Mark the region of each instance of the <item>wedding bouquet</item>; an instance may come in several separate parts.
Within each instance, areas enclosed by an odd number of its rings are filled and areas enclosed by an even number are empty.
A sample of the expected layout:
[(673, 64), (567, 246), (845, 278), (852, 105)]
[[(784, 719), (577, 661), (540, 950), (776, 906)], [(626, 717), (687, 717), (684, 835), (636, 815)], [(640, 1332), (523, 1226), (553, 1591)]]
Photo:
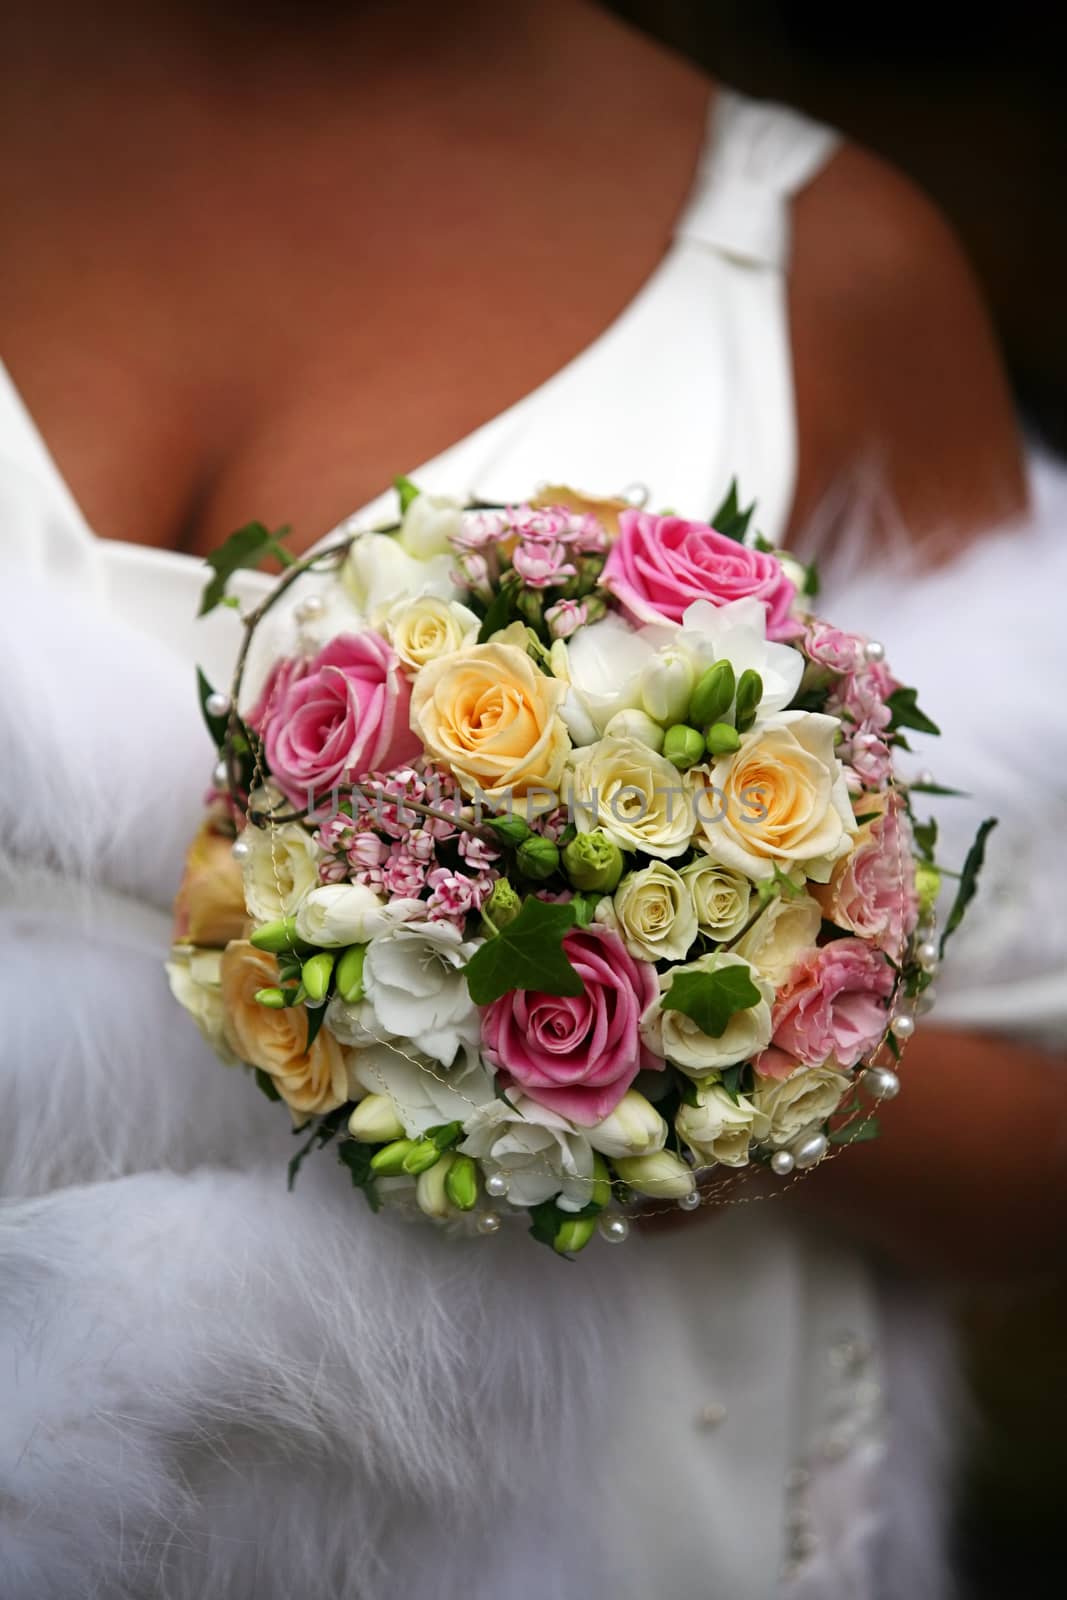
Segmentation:
[[(742, 1168), (797, 1174), (877, 1128), (861, 1104), (897, 1093), (895, 1064), (939, 959), (931, 915), (939, 887), (934, 826), (914, 818), (915, 794), (936, 785), (895, 780), (892, 761), (910, 729), (938, 731), (887, 667), (882, 646), (812, 616), (815, 574), (757, 537), (733, 490), (709, 525), (556, 489), (516, 508), (457, 505), (398, 480), (401, 520), (389, 530), (345, 533), (295, 564), (268, 529), (251, 523), (214, 555), (203, 610), (225, 601), (230, 575), (273, 554), (288, 568), (250, 617), (229, 694), (201, 682), (201, 699), (220, 759), (177, 903), (171, 985), (225, 1061), (240, 1063), (308, 1136), (290, 1165), (290, 1183), (309, 1150), (330, 1142), (374, 1210), (389, 1204), (492, 1234), (513, 1214), (560, 1253), (626, 1237), (628, 1211), (658, 1201), (695, 1210)], [(267, 614), (290, 630), (290, 646), (271, 650), (254, 695), (244, 681)], [(972, 896), (988, 823), (966, 862), (945, 938)]]

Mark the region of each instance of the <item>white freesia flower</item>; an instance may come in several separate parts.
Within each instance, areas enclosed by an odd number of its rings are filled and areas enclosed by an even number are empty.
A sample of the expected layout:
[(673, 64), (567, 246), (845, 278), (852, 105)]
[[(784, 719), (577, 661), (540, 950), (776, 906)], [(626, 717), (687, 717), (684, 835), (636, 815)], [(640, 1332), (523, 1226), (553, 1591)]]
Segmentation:
[(452, 563), (447, 555), (418, 560), (402, 547), (396, 538), (379, 532), (365, 532), (355, 538), (341, 570), (341, 581), (349, 597), (362, 617), (367, 619), (399, 598), (412, 599), (425, 593), (452, 600), (456, 592), (449, 576)]
[[(348, 1133), (358, 1141), (375, 1144), (389, 1142), (403, 1137), (406, 1131), (398, 1115), (396, 1106), (390, 1094), (372, 1091), (365, 1094), (348, 1118)], [(353, 1062), (353, 1074), (358, 1077), (358, 1055)]]
[(173, 953), (165, 966), (171, 991), (177, 1001), (190, 1013), (204, 1038), (225, 1063), (234, 1065), (238, 1060), (228, 1043), (225, 1032), (225, 1009), (220, 986), (221, 951), (204, 949), (185, 954)]
[(566, 665), (565, 677), (570, 686), (560, 712), (575, 745), (590, 745), (603, 734), (609, 720), (619, 711), (640, 707), (640, 671), (656, 654), (656, 643), (641, 630), (634, 630), (616, 614), (609, 614), (600, 621), (580, 630), (567, 641), (562, 659)]
[(318, 884), (321, 853), (309, 832), (298, 823), (287, 823), (280, 826), (248, 827), (241, 836), (248, 847), (248, 853), (241, 864), (246, 908), (256, 922), (270, 922), (296, 913), (303, 900)]
[(417, 898), (397, 898), (387, 901), (367, 886), (355, 884), (328, 884), (312, 889), (302, 901), (296, 915), (296, 931), (300, 938), (310, 944), (328, 948), (367, 943), (403, 923), (413, 921), (425, 915), (425, 903)]
[[(675, 967), (661, 977), (661, 998), (650, 1009), (642, 1023), (642, 1032), (651, 1049), (673, 1063), (689, 1076), (701, 1078), (718, 1069), (750, 1060), (770, 1043), (772, 1031), (772, 1005), (775, 995), (774, 986), (752, 969), (744, 958), (728, 951), (715, 951), (689, 964)], [(721, 1036), (713, 1037), (703, 1032), (692, 1018), (680, 1011), (663, 1007), (662, 1003), (675, 977), (682, 973), (711, 973), (733, 966), (743, 968), (759, 992), (760, 998), (756, 1005), (734, 1012)]]
[(603, 830), (622, 849), (639, 850), (662, 859), (677, 856), (687, 849), (695, 827), (690, 789), (670, 762), (637, 740), (606, 737), (595, 744), (573, 752), (565, 783), (577, 826), (583, 831)]
[(462, 526), (462, 509), (459, 503), (447, 497), (431, 495), (421, 491), (412, 501), (403, 516), (398, 541), (405, 551), (421, 563), (437, 556), (452, 554), (451, 537), (460, 531)]
[(673, 1152), (663, 1150), (654, 1154), (620, 1158), (615, 1161), (616, 1172), (633, 1190), (653, 1198), (668, 1199), (680, 1199), (694, 1192), (696, 1185), (692, 1170)]
[(597, 909), (597, 920), (618, 933), (630, 954), (639, 959), (655, 963), (661, 960), (682, 961), (697, 938), (698, 922), (692, 899), (682, 876), (663, 861), (658, 861), (645, 868), (624, 877), (610, 900), (602, 901)]
[(763, 682), (763, 693), (757, 713), (757, 723), (784, 709), (797, 693), (806, 663), (801, 652), (789, 645), (766, 640), (766, 607), (756, 598), (743, 598), (718, 607), (705, 600), (695, 602), (685, 610), (676, 648), (688, 653), (698, 676), (708, 666), (720, 660), (729, 660), (738, 679), (746, 669), (758, 672)]
[(638, 708), (627, 708), (613, 714), (605, 726), (604, 736), (634, 739), (659, 753), (662, 751), (665, 738), (665, 729), (644, 711)]
[(367, 949), (363, 970), (364, 1004), (369, 1009), (379, 1039), (402, 1037), (411, 1041), (415, 1049), (448, 1066), (461, 1046), (479, 1038), (480, 1015), (469, 994), (463, 969), (482, 941), (464, 941), (459, 930), (450, 924), (429, 921), (403, 925), (373, 940)]
[(693, 664), (684, 649), (668, 647), (659, 650), (642, 668), (639, 680), (640, 704), (651, 719), (664, 727), (686, 720), (689, 703), (695, 681)]
[(751, 881), (743, 874), (722, 866), (707, 855), (684, 866), (680, 874), (691, 896), (699, 930), (720, 943), (730, 942), (741, 931), (749, 917), (752, 894)]
[[(481, 1060), (476, 1048), (460, 1047), (450, 1068), (398, 1040), (395, 1044), (385, 1043), (358, 1050), (353, 1061), (356, 1077), (372, 1096), (387, 1096), (408, 1138), (419, 1138), (431, 1128), (458, 1121), (467, 1125), (480, 1108), (495, 1100), (493, 1076)], [(357, 1107), (351, 1118), (358, 1119), (361, 1107)]]
[(756, 1112), (755, 1135), (760, 1141), (782, 1146), (792, 1142), (807, 1130), (819, 1128), (837, 1108), (850, 1086), (849, 1077), (827, 1065), (815, 1067), (801, 1067), (785, 1080), (757, 1078), (757, 1086), (752, 1097)]
[(509, 1092), (504, 1098), (493, 1097), (472, 1114), (467, 1124), (465, 1140), (457, 1148), (482, 1162), (487, 1171), (505, 1173), (509, 1180), (508, 1200), (517, 1207), (529, 1207), (555, 1197), (562, 1210), (581, 1210), (592, 1198), (593, 1150), (585, 1133), (574, 1128), (567, 1119), (532, 1100)]
[(413, 600), (406, 598), (397, 600), (373, 613), (374, 625), (389, 641), (404, 664), (415, 669), (476, 641), (480, 626), (479, 619), (464, 605), (432, 595), (424, 595)]
[(736, 946), (736, 952), (746, 958), (752, 966), (778, 988), (784, 984), (799, 956), (815, 944), (822, 922), (821, 908), (811, 896), (805, 893), (791, 897), (783, 893), (770, 901), (757, 920)]
[(735, 1102), (721, 1084), (708, 1084), (698, 1091), (696, 1105), (682, 1104), (675, 1118), (677, 1132), (701, 1162), (738, 1167), (747, 1165), (756, 1112), (752, 1101), (740, 1094)]
[(588, 1138), (593, 1149), (611, 1158), (651, 1154), (662, 1150), (665, 1144), (668, 1130), (665, 1120), (649, 1101), (637, 1091), (629, 1090), (609, 1116), (588, 1131)]

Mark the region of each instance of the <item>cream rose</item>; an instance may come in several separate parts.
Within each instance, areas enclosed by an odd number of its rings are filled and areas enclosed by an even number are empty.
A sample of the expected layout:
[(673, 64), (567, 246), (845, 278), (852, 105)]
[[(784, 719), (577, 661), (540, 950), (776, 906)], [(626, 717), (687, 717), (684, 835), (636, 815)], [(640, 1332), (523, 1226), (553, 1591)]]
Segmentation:
[(609, 736), (573, 754), (568, 775), (568, 797), (580, 830), (591, 831), (599, 827), (623, 849), (636, 850), (661, 858), (675, 857), (688, 848), (693, 832), (693, 814), (690, 793), (675, 766), (635, 739)]
[(222, 952), (218, 950), (195, 950), (190, 954), (180, 954), (175, 950), (166, 968), (169, 984), (175, 999), (190, 1013), (207, 1042), (226, 1064), (235, 1064), (237, 1060), (227, 1041), (225, 1027), (225, 1007), (220, 986), (220, 975)]
[(406, 666), (417, 670), (431, 661), (475, 643), (479, 628), (479, 621), (475, 614), (462, 604), (432, 596), (423, 596), (415, 600), (399, 599), (375, 614), (374, 625), (388, 639), (399, 658)]
[(310, 1049), (306, 1049), (307, 1013), (303, 1006), (274, 1009), (259, 1004), (254, 997), (259, 989), (278, 985), (278, 970), (275, 958), (242, 941), (234, 941), (222, 953), (220, 970), (226, 1039), (238, 1059), (267, 1073), (297, 1122), (334, 1110), (350, 1098), (349, 1070), (341, 1046), (326, 1027), (321, 1028)]
[(743, 874), (725, 867), (705, 855), (682, 868), (680, 874), (692, 899), (699, 931), (724, 944), (738, 935), (748, 919), (752, 895), (751, 881)]
[(741, 738), (741, 749), (712, 763), (704, 793), (698, 796), (695, 816), (706, 837), (710, 854), (719, 861), (756, 879), (772, 876), (775, 868), (800, 863), (809, 879), (828, 881), (835, 861), (849, 852), (856, 827), (842, 765), (833, 751), (839, 719), (819, 713), (786, 712)]
[[(747, 1061), (765, 1049), (771, 1040), (774, 986), (751, 968), (744, 958), (731, 952), (719, 951), (710, 953), (687, 965), (675, 967), (660, 978), (661, 996), (646, 1015), (641, 1030), (650, 1048), (674, 1064), (691, 1077), (703, 1078), (717, 1069)], [(703, 1032), (692, 1018), (678, 1010), (664, 1009), (662, 1003), (675, 977), (681, 973), (715, 972), (729, 966), (743, 967), (761, 996), (754, 1006), (733, 1013), (721, 1037), (713, 1037)]]
[(247, 827), (242, 836), (249, 849), (242, 866), (245, 903), (249, 914), (258, 922), (267, 922), (295, 914), (306, 895), (318, 884), (321, 852), (309, 833), (297, 822), (279, 826)]
[(698, 932), (696, 912), (683, 878), (665, 862), (657, 861), (646, 868), (629, 874), (620, 883), (612, 899), (601, 900), (596, 919), (618, 933), (630, 954), (639, 959), (655, 963), (661, 960), (682, 961), (694, 943)]
[(552, 808), (558, 801), (558, 791), (571, 742), (558, 711), (567, 686), (542, 672), (523, 649), (513, 643), (493, 642), (471, 646), (426, 664), (415, 678), (412, 691), (411, 724), (432, 757), (451, 768), (467, 794), (482, 793), (491, 804), (510, 805), (517, 810)]
[(850, 1078), (828, 1066), (799, 1068), (786, 1079), (759, 1078), (752, 1097), (756, 1113), (754, 1132), (760, 1141), (780, 1146), (790, 1143), (807, 1129), (819, 1126), (833, 1113), (850, 1087)]
[(702, 1163), (716, 1163), (736, 1167), (747, 1165), (756, 1112), (752, 1102), (741, 1094), (735, 1102), (720, 1084), (709, 1084), (698, 1091), (696, 1105), (682, 1104), (675, 1118), (677, 1132)]
[(798, 957), (815, 944), (822, 923), (822, 912), (817, 902), (807, 893), (791, 897), (784, 894), (776, 896), (769, 902), (757, 920), (736, 946), (736, 951), (747, 959), (755, 969), (772, 982), (777, 989), (785, 983)]

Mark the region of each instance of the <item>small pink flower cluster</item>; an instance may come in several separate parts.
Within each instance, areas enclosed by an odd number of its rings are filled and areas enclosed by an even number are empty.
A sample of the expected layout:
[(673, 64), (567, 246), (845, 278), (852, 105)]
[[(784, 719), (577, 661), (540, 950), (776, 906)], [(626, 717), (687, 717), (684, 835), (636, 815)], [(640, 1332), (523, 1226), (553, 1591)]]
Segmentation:
[[(452, 777), (435, 769), (428, 772), (409, 766), (387, 774), (372, 774), (365, 782), (376, 798), (356, 797), (353, 816), (340, 811), (323, 822), (314, 838), (329, 858), (320, 867), (320, 880), (331, 883), (350, 881), (398, 898), (425, 898), (427, 920), (448, 921), (462, 928), (468, 915), (481, 909), (499, 875), (495, 864), (500, 853), (482, 837), (455, 826), (447, 817), (461, 813), (463, 801)], [(412, 809), (413, 804), (431, 806), (439, 815), (429, 817)]]
[(809, 624), (802, 645), (808, 659), (840, 675), (826, 706), (827, 713), (841, 717), (845, 739), (837, 752), (846, 766), (846, 775), (853, 793), (865, 789), (883, 790), (891, 775), (892, 757), (885, 735), (893, 716), (886, 701), (899, 685), (883, 662), (867, 660), (865, 639), (822, 622)]
[[(489, 600), (503, 572), (503, 557), (509, 559), (512, 567), (527, 588), (538, 590), (561, 586), (578, 575), (577, 558), (602, 555), (607, 551), (607, 535), (594, 515), (575, 513), (561, 507), (534, 508), (524, 505), (502, 511), (465, 517), (462, 529), (451, 537), (458, 556), (453, 578), (483, 600)], [(560, 614), (565, 628), (555, 636), (565, 637), (586, 620), (584, 615), (574, 620), (571, 611)]]

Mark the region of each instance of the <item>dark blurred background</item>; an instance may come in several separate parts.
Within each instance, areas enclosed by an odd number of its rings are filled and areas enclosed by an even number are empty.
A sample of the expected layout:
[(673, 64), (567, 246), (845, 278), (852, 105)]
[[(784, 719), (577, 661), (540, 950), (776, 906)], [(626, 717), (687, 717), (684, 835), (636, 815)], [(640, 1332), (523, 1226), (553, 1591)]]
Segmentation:
[[(613, 0), (611, 9), (697, 61), (715, 77), (754, 96), (785, 101), (840, 129), (908, 173), (952, 221), (978, 272), (997, 325), (1021, 411), (1032, 434), (1067, 455), (1067, 118), (1067, 8), (1057, 5), (953, 9), (898, 0), (891, 6), (789, 4), (786, 0)], [(957, 1563), (964, 1600), (1058, 1600), (1063, 1593), (1063, 1486), (1067, 1479), (1067, 1287), (1049, 1282), (1028, 1291), (974, 1293), (961, 1299), (959, 1320), (979, 1416), (958, 1509)]]

